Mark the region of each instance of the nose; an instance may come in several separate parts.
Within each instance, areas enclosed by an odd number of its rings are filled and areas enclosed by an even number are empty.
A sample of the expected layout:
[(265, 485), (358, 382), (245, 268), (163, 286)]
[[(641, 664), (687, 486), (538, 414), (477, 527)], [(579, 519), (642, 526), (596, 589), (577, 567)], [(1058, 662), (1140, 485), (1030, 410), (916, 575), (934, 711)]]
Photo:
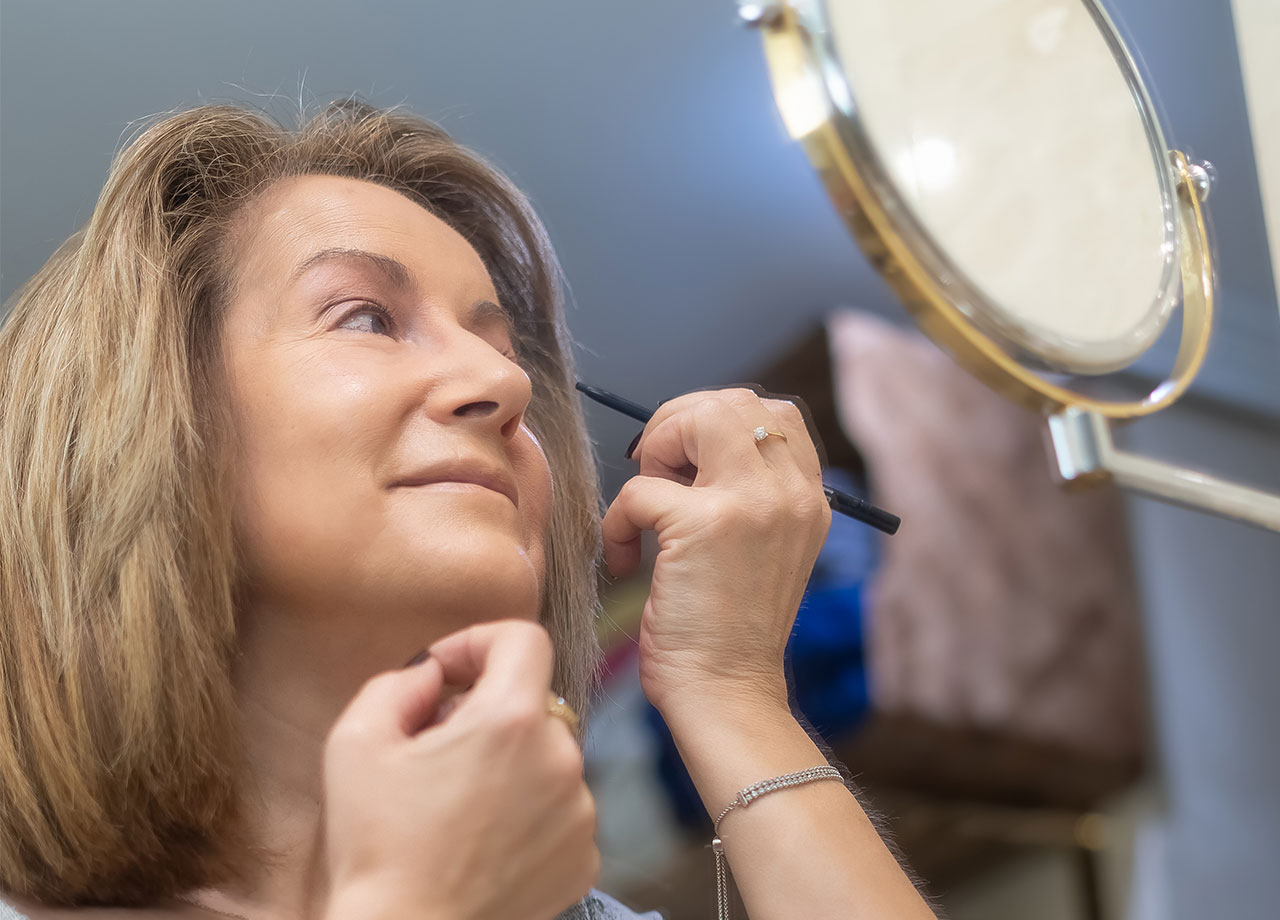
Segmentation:
[(482, 337), (459, 326), (452, 326), (447, 338), (434, 356), (427, 360), (435, 366), (437, 382), (430, 398), (431, 412), (443, 423), (457, 424), (459, 419), (476, 426), (496, 430), (504, 441), (516, 435), (532, 396), (532, 385), (528, 374)]

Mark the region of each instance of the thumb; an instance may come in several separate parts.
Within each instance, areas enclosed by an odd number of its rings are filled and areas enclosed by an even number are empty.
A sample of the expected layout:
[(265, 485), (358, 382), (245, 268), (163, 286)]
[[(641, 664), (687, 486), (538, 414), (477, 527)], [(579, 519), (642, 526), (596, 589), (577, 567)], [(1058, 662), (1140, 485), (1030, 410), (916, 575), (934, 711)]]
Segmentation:
[(430, 657), (424, 661), (409, 665), (400, 670), (384, 672), (370, 679), (349, 703), (337, 722), (367, 737), (371, 735), (388, 740), (400, 740), (412, 737), (431, 723), (442, 701), (444, 677), (440, 662)]

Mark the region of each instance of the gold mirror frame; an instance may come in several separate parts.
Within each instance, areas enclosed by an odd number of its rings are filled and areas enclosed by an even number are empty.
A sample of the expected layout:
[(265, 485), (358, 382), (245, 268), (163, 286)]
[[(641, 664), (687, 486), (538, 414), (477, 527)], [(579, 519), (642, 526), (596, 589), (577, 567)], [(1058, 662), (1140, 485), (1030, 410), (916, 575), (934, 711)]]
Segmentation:
[(743, 5), (742, 17), (761, 28), (775, 99), (791, 135), (802, 143), (836, 207), (867, 257), (903, 302), (923, 332), (948, 351), (966, 369), (1002, 395), (1029, 408), (1050, 413), (1074, 407), (1117, 419), (1139, 417), (1167, 407), (1186, 391), (1204, 361), (1212, 325), (1214, 297), (1209, 244), (1201, 202), (1205, 189), (1183, 153), (1171, 151), (1179, 216), (1179, 263), (1182, 279), (1182, 332), (1178, 352), (1168, 377), (1139, 400), (1103, 400), (1047, 380), (977, 328), (922, 260), (919, 241), (914, 241), (895, 220), (883, 197), (872, 188), (864, 170), (853, 161), (845, 137), (860, 136), (860, 128), (834, 103), (824, 73), (830, 59), (795, 8), (787, 4)]
[[(901, 199), (891, 196), (888, 206), (873, 183), (852, 156), (847, 139), (861, 139), (859, 127), (834, 102), (823, 68), (835, 66), (794, 6), (778, 3), (744, 3), (738, 8), (744, 21), (761, 29), (776, 102), (791, 136), (801, 143), (862, 250), (906, 306), (921, 329), (972, 374), (1009, 400), (1046, 414), (1057, 476), (1065, 483), (1087, 485), (1104, 481), (1193, 509), (1207, 511), (1280, 532), (1280, 496), (1117, 448), (1111, 437), (1111, 421), (1145, 416), (1170, 406), (1187, 390), (1204, 362), (1213, 321), (1214, 291), (1210, 250), (1202, 204), (1209, 191), (1209, 173), (1177, 150), (1169, 152), (1176, 201), (1178, 264), (1181, 273), (1182, 329), (1178, 351), (1167, 378), (1139, 400), (1103, 400), (1052, 382), (1026, 366), (976, 327), (925, 262), (934, 245), (889, 211), (891, 207), (910, 215)], [(1148, 98), (1118, 35), (1094, 0), (1080, 0), (1088, 4), (1099, 27), (1112, 30), (1107, 40), (1125, 53), (1130, 83), (1152, 137), (1162, 137)], [(791, 0), (813, 9), (818, 0)]]

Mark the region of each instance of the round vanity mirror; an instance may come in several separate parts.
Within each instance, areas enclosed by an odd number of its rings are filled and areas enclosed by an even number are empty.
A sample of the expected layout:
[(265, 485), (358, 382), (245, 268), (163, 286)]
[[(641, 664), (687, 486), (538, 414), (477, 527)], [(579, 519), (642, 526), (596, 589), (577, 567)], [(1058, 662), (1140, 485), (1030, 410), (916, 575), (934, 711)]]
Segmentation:
[[(801, 140), (860, 244), (928, 333), (977, 375), (1022, 403), (1051, 411), (1074, 405), (1115, 417), (1141, 415), (1169, 404), (1187, 387), (1204, 357), (1212, 306), (1211, 276), (1200, 199), (1207, 189), (1207, 174), (1167, 147), (1154, 108), (1131, 58), (1106, 14), (1093, 0), (794, 0), (790, 3), (742, 5), (742, 15), (762, 28), (778, 106), (791, 133)], [(1120, 401), (1099, 399), (1071, 386), (1071, 378), (1117, 372), (1144, 354), (1176, 317), (1181, 306), (1182, 340), (1170, 378), (1145, 396)]]

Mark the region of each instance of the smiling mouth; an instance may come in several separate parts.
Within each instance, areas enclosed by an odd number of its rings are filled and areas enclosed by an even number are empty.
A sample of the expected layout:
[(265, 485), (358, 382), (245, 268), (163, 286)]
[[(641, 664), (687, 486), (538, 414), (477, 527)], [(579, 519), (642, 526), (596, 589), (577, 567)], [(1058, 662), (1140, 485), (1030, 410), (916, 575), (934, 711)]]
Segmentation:
[(514, 507), (519, 505), (517, 486), (512, 475), (503, 468), (477, 460), (437, 465), (433, 467), (419, 467), (392, 484), (395, 488), (418, 488), (430, 486), (444, 491), (491, 492), (507, 499)]
[(400, 484), (395, 488), (412, 489), (425, 489), (429, 488), (441, 491), (454, 492), (490, 494), (511, 502), (510, 497), (503, 492), (478, 483), (454, 480), (436, 480), (436, 481), (417, 483), (410, 482)]

